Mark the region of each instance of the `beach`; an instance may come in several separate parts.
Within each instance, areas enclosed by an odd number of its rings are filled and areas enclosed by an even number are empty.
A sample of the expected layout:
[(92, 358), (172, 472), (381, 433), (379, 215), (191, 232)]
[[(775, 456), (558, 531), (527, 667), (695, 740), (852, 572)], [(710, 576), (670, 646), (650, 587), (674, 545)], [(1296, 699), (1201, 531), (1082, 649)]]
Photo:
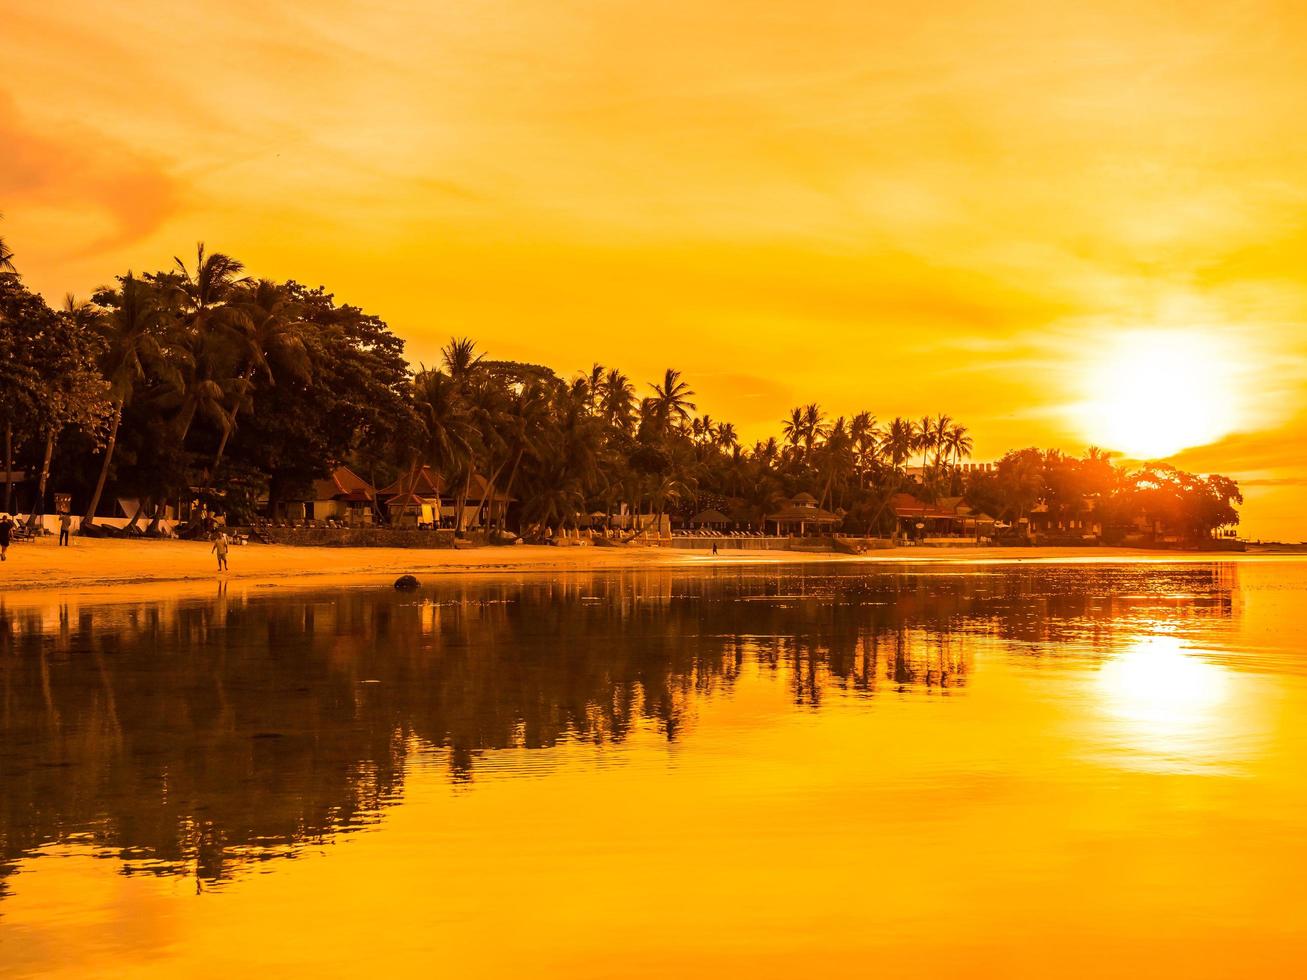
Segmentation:
[(433, 577), (504, 573), (563, 573), (608, 570), (717, 566), (728, 567), (808, 563), (881, 564), (1031, 563), (1176, 562), (1244, 560), (1261, 556), (1211, 552), (1185, 552), (1120, 548), (938, 548), (904, 547), (880, 550), (859, 556), (779, 550), (727, 551), (713, 557), (708, 550), (647, 546), (619, 548), (539, 546), (484, 547), (471, 549), (343, 548), (250, 544), (231, 548), (229, 572), (217, 573), (209, 542), (75, 538), (71, 547), (59, 548), (52, 537), (16, 544), (0, 569), (0, 591), (8, 594), (53, 591), (136, 594), (170, 586), (168, 591), (225, 582), (268, 587), (373, 584), (411, 573), (424, 580)]

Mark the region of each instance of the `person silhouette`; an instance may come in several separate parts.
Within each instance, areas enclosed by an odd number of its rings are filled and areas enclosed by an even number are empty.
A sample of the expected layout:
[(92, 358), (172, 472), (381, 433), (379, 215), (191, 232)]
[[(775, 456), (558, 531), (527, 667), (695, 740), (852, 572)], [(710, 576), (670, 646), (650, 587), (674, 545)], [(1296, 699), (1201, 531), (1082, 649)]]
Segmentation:
[(214, 539), (211, 553), (217, 555), (218, 571), (229, 571), (228, 562), (229, 540), (225, 532), (219, 532)]

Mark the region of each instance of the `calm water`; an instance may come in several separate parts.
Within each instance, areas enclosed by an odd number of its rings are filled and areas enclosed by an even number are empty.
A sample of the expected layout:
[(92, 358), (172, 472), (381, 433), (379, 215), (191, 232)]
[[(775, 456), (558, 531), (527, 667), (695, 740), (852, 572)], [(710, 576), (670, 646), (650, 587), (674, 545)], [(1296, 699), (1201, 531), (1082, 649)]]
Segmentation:
[(1307, 950), (1307, 769), (1307, 562), (1252, 562), (1187, 565), (992, 566), (873, 570), (836, 566), (506, 578), (444, 583), (407, 596), (383, 588), (307, 592), (261, 589), (155, 603), (43, 603), (10, 596), (0, 616), (0, 976), (29, 976), (897, 976), (1300, 975)]

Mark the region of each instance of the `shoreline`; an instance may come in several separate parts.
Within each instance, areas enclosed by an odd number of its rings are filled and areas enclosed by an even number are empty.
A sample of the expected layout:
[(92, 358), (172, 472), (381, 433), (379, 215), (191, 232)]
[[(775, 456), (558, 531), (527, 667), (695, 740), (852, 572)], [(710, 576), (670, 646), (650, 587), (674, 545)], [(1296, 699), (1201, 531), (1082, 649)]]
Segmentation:
[(1161, 564), (1292, 560), (1304, 552), (1202, 552), (1112, 548), (894, 548), (854, 556), (828, 552), (756, 551), (724, 551), (715, 558), (707, 551), (649, 546), (618, 549), (532, 545), (470, 549), (341, 548), (251, 544), (231, 549), (229, 573), (217, 573), (208, 542), (164, 540), (74, 539), (72, 547), (58, 548), (53, 537), (15, 544), (0, 569), (0, 595), (11, 601), (21, 597), (38, 601), (60, 594), (82, 599), (161, 598), (204, 593), (216, 585), (258, 589), (287, 588), (302, 589), (389, 584), (401, 574), (414, 574), (423, 582), (455, 576), (594, 573), (616, 571), (654, 571), (808, 564), (878, 565), (921, 565), (1147, 563)]

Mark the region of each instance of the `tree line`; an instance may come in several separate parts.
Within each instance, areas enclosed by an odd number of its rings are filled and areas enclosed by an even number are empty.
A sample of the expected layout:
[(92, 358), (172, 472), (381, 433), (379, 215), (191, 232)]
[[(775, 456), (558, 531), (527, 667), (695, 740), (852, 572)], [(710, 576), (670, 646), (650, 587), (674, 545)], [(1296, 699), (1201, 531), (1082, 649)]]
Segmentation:
[(744, 446), (734, 425), (699, 412), (689, 382), (674, 368), (643, 388), (621, 370), (597, 364), (567, 380), (545, 366), (490, 359), (469, 339), (451, 338), (437, 366), (409, 365), (402, 342), (379, 317), (339, 300), (325, 288), (253, 277), (237, 259), (197, 246), (195, 256), (160, 271), (119, 276), (83, 302), (71, 296), (57, 309), (26, 287), (0, 241), (0, 407), (5, 471), (4, 510), (11, 510), (15, 468), (35, 474), (33, 514), (45, 511), (52, 488), (71, 493), (87, 527), (113, 497), (140, 501), (131, 523), (156, 528), (166, 502), (196, 496), (239, 521), (294, 499), (338, 464), (347, 463), (377, 487), (429, 465), (443, 477), (461, 509), (470, 498), (474, 475), (482, 475), (481, 499), (499, 493), (515, 501), (510, 515), (517, 527), (575, 527), (594, 511), (687, 516), (710, 507), (756, 529), (789, 498), (807, 492), (851, 533), (894, 533), (894, 495), (906, 492), (928, 501), (959, 496), (997, 519), (1016, 522), (1036, 511), (1073, 521), (1093, 499), (1097, 515), (1124, 523), (1140, 516), (1195, 537), (1238, 522), (1239, 487), (1227, 478), (1196, 476), (1158, 463), (1128, 471), (1096, 448), (1080, 459), (1032, 448), (1012, 451), (984, 472), (962, 466), (974, 449), (969, 429), (944, 413), (880, 421), (871, 411), (830, 418), (816, 402), (795, 407), (781, 421), (779, 434)]

